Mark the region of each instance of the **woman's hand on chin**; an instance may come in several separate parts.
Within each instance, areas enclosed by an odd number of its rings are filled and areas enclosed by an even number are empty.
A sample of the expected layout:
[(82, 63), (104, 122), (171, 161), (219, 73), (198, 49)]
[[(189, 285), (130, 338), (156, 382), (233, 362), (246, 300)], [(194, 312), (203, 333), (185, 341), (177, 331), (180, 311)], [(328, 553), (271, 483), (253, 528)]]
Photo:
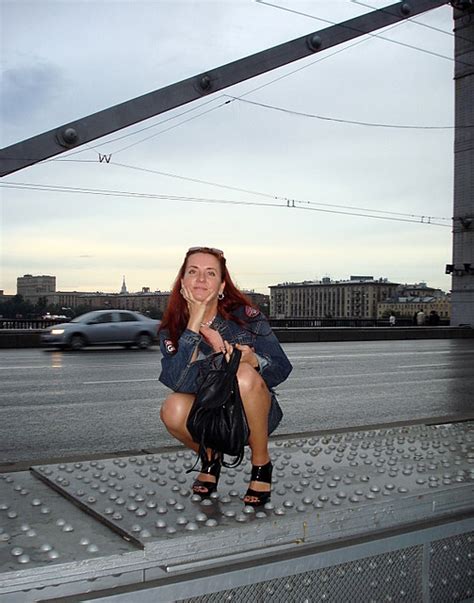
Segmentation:
[(195, 298), (191, 290), (184, 285), (182, 285), (181, 289), (181, 293), (184, 299), (186, 300), (190, 317), (190, 321), (197, 320), (202, 321), (209, 305), (212, 301), (216, 299), (215, 293), (212, 291), (205, 297), (201, 300)]

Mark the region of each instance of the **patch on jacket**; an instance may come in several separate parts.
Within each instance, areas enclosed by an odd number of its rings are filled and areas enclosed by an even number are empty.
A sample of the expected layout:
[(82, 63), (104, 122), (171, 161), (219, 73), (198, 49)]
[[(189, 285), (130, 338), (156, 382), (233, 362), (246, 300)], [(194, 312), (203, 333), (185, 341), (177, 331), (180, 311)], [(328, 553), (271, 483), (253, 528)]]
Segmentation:
[(257, 309), (247, 305), (246, 307), (245, 305), (245, 313), (247, 317), (252, 318), (253, 318), (259, 315), (260, 313), (261, 312)]
[(172, 354), (176, 353), (176, 349), (174, 345), (173, 344), (172, 340), (168, 339), (167, 339), (165, 340), (164, 341), (164, 345), (167, 352), (167, 353)]

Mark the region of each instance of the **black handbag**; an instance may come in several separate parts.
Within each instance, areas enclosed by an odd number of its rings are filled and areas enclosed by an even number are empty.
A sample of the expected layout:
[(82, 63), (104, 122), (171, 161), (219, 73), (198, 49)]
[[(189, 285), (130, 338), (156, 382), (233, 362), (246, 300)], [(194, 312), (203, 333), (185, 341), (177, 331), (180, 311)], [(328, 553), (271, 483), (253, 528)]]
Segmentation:
[[(187, 420), (187, 428), (194, 441), (199, 444), (199, 456), (203, 462), (207, 461), (207, 447), (222, 454), (222, 464), (227, 467), (236, 467), (242, 462), (244, 455), (244, 448), (247, 443), (250, 432), (239, 389), (236, 375), (242, 352), (235, 347), (228, 363), (222, 353), (214, 354), (204, 363), (204, 369), (201, 382)], [(224, 461), (223, 454), (234, 457), (233, 461)]]

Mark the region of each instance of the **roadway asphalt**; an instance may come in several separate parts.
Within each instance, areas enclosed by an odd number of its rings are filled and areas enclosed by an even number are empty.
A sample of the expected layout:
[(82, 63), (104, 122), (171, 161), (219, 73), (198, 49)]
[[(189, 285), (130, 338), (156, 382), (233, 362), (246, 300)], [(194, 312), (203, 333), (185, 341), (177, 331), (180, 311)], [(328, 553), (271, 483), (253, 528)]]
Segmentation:
[[(77, 353), (36, 349), (0, 349), (0, 465), (20, 461), (36, 462), (44, 459), (151, 449), (175, 443), (167, 434), (159, 419), (159, 407), (168, 390), (158, 382), (160, 367), (160, 353), (156, 347), (146, 351), (94, 348)], [(449, 340), (381, 341), (283, 344), (294, 368), (289, 380), (278, 388), (280, 400), (285, 416), (276, 434), (329, 430), (430, 419), (459, 420), (474, 416), (474, 340)]]

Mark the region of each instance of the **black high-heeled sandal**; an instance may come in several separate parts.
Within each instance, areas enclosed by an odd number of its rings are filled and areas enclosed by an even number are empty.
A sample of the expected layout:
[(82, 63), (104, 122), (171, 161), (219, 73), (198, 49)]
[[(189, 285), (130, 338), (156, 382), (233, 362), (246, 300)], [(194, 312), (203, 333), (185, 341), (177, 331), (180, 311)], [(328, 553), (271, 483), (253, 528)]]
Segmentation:
[(212, 459), (202, 463), (201, 473), (214, 476), (217, 480), (215, 482), (196, 479), (191, 487), (194, 494), (197, 494), (203, 498), (207, 498), (215, 491), (216, 491), (220, 475), (221, 467), (221, 456), (216, 454)]
[[(257, 507), (265, 505), (271, 499), (271, 490), (267, 491), (259, 491), (249, 487), (244, 498), (244, 504), (248, 506)], [(252, 464), (251, 481), (255, 481), (269, 484), (271, 487), (273, 465), (270, 460), (267, 464), (260, 466)], [(246, 497), (256, 498), (256, 501), (249, 502), (245, 501)]]

